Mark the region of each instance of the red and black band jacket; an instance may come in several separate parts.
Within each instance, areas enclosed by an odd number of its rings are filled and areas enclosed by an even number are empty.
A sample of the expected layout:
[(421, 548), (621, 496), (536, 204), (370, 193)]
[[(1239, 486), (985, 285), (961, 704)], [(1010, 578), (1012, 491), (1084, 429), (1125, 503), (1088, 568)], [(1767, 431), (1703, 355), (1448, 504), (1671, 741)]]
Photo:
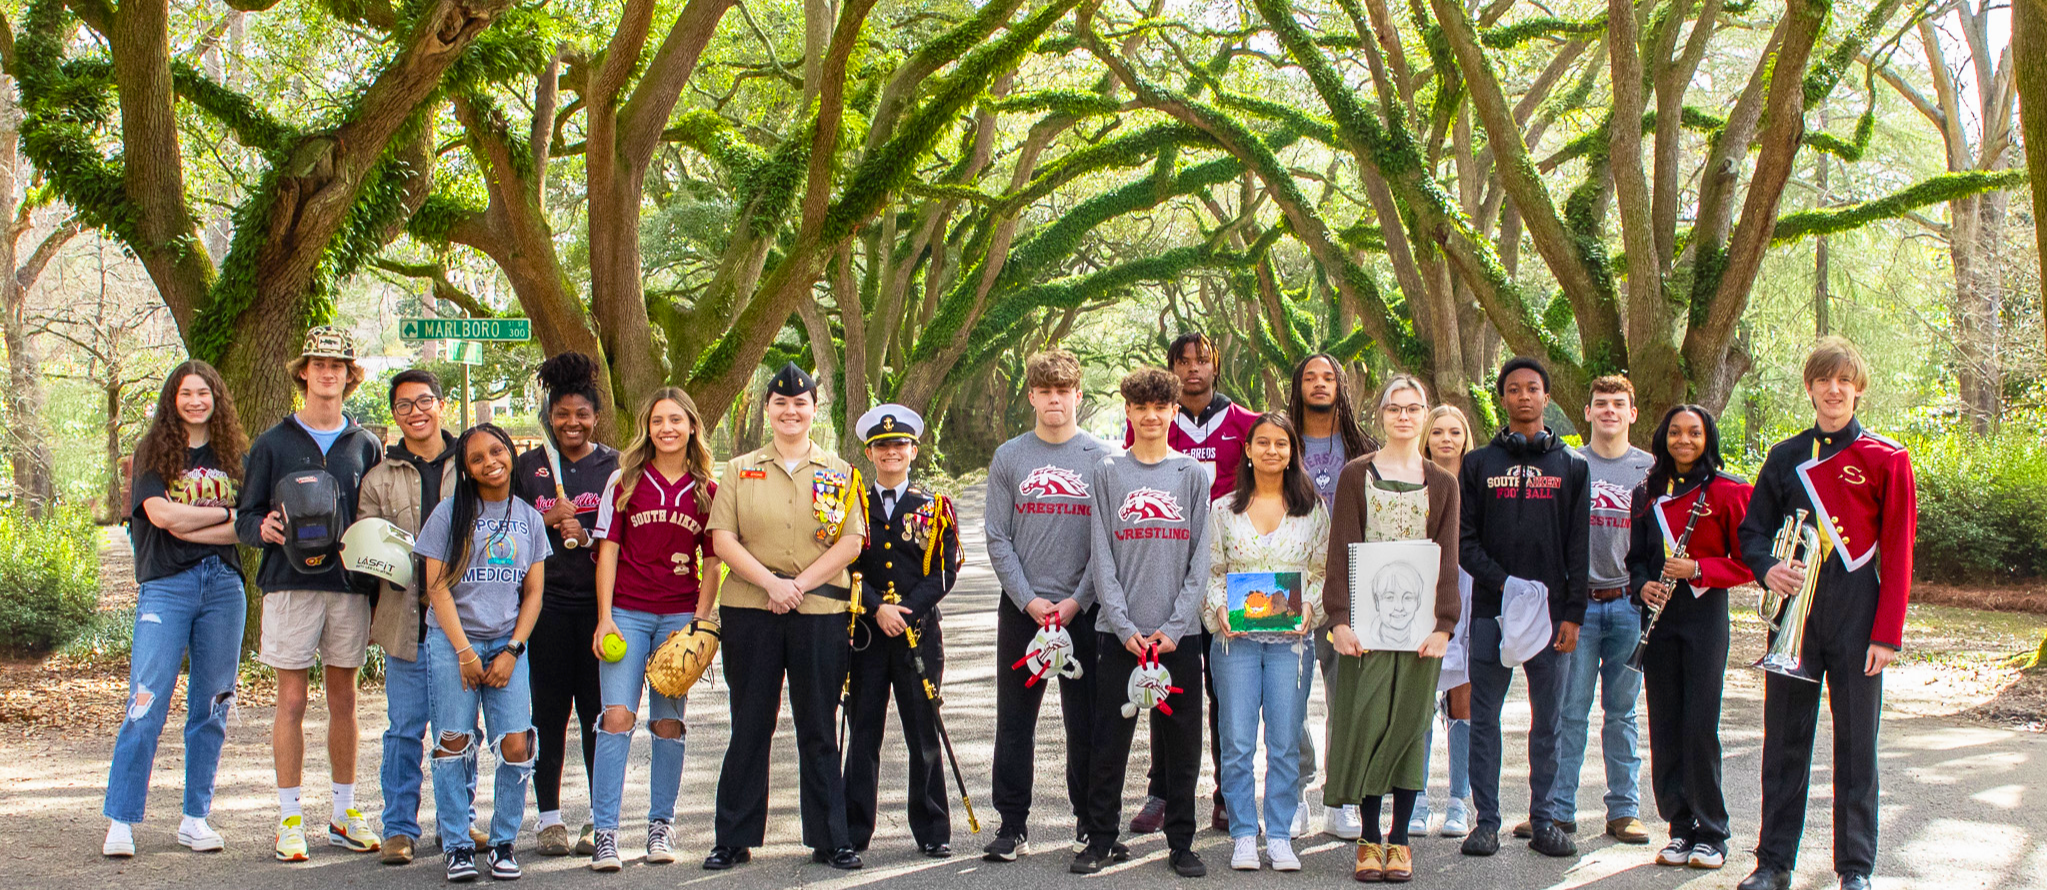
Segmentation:
[(1902, 444), (1866, 431), (1853, 418), (1843, 429), (1829, 434), (1812, 427), (1772, 447), (1760, 472), (1740, 538), (1744, 560), (1759, 581), (1779, 562), (1772, 554), (1773, 541), (1784, 519), (1802, 508), (1812, 512), (1807, 521), (1817, 525), (1824, 555), (1818, 596), (1873, 596), (1877, 599), (1869, 641), (1899, 650), (1910, 587), (1917, 518), (1916, 485), (1909, 454)]
[[(1676, 581), (1665, 621), (1691, 613), (1694, 602), (1710, 598), (1718, 610), (1718, 619), (1725, 623), (1724, 590), (1747, 583), (1753, 578), (1738, 545), (1740, 527), (1748, 511), (1754, 487), (1731, 473), (1696, 473), (1671, 478), (1665, 490), (1651, 493), (1646, 482), (1634, 490), (1632, 502), (1641, 512), (1631, 524), (1631, 545), (1627, 559), (1631, 596), (1639, 606), (1644, 585), (1661, 579), (1666, 560), (1676, 553), (1689, 523), (1693, 529), (1682, 554), (1699, 564), (1699, 578)], [(1693, 510), (1701, 509), (1696, 523), (1690, 522)]]

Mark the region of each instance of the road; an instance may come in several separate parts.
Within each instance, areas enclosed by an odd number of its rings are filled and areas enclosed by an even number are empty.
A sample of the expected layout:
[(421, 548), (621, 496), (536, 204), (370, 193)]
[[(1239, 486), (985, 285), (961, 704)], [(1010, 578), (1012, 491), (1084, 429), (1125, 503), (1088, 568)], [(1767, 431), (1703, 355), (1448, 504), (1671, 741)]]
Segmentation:
[[(919, 858), (902, 819), (903, 764), (887, 760), (881, 828), (862, 872), (839, 872), (811, 863), (797, 840), (794, 739), (786, 718), (778, 735), (768, 845), (747, 865), (726, 873), (702, 872), (696, 864), (711, 843), (711, 799), (728, 728), (723, 678), (699, 686), (689, 701), (689, 746), (677, 826), (680, 863), (651, 867), (634, 858), (616, 875), (592, 875), (581, 858), (546, 859), (532, 853), (532, 811), (520, 841), (527, 886), (633, 888), (686, 886), (723, 890), (800, 886), (837, 890), (883, 883), (906, 890), (1028, 890), (1093, 883), (1142, 888), (1212, 884), (1267, 888), (1349, 880), (1351, 847), (1321, 834), (1297, 843), (1306, 868), (1299, 874), (1230, 872), (1227, 836), (1204, 829), (1196, 843), (1211, 872), (1203, 881), (1178, 879), (1166, 868), (1160, 835), (1134, 839), (1135, 859), (1086, 880), (1068, 874), (1064, 840), (1070, 836), (1059, 749), (1044, 748), (1034, 809), (1039, 852), (1013, 864), (984, 864), (977, 853), (994, 828), (987, 793), (993, 724), (994, 610), (999, 591), (980, 549), (979, 492), (961, 499), (963, 530), (971, 563), (946, 604), (948, 722), (985, 832), (971, 837), (956, 810), (955, 859)], [(316, 846), (310, 864), (286, 866), (271, 861), (268, 844), (275, 807), (267, 743), (269, 709), (247, 707), (230, 729), (213, 819), (229, 840), (227, 852), (201, 856), (175, 846), (173, 834), (183, 765), (175, 710), (158, 759), (149, 820), (138, 831), (138, 858), (106, 861), (96, 853), (106, 824), (99, 814), (110, 737), (7, 742), (0, 756), (0, 824), (6, 828), (0, 887), (148, 887), (372, 888), (429, 886), (441, 881), (439, 859), (430, 853), (409, 867), (383, 867), (372, 857)], [(1891, 711), (1882, 734), (1882, 835), (1876, 884), (1880, 888), (2047, 890), (2047, 808), (2033, 790), (2047, 787), (2047, 737), (1946, 718)], [(1548, 860), (1511, 841), (1491, 859), (1464, 859), (1454, 839), (1431, 837), (1416, 841), (1416, 883), (1425, 886), (1625, 890), (1731, 887), (1750, 869), (1759, 808), (1760, 696), (1750, 671), (1731, 667), (1722, 741), (1736, 851), (1718, 873), (1659, 868), (1650, 863), (1654, 848), (1618, 844), (1598, 835), (1603, 777), (1595, 746), (1580, 790), (1581, 856)], [(1813, 806), (1796, 888), (1831, 887), (1829, 769), (1814, 770)], [(1525, 812), (1527, 708), (1519, 686), (1509, 704), (1503, 800), (1510, 813)], [(361, 794), (373, 815), (383, 696), (367, 690), (362, 697)], [(634, 738), (621, 847), (639, 849), (649, 741), (642, 732)], [(316, 703), (308, 717), (309, 779), (324, 774), (324, 710)], [(572, 826), (587, 813), (585, 783), (572, 769), (564, 793)], [(1140, 732), (1125, 808), (1136, 806), (1147, 758)], [(307, 812), (319, 814), (329, 805), (324, 781), (307, 781)], [(1058, 708), (1046, 702), (1040, 741), (1056, 746)], [(1433, 788), (1445, 788), (1445, 758), (1437, 756)], [(1319, 734), (1322, 713), (1318, 691), (1311, 715)], [(1824, 727), (1817, 750), (1832, 750)]]

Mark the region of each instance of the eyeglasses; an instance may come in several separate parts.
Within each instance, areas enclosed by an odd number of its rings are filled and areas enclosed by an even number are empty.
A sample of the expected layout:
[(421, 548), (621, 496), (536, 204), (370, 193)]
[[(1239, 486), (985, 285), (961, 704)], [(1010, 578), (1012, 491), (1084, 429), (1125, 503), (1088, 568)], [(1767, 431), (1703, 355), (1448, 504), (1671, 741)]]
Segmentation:
[(1427, 410), (1426, 406), (1418, 404), (1396, 405), (1390, 404), (1381, 409), (1384, 411), (1398, 416), (1415, 415), (1421, 415)]
[(415, 399), (394, 401), (392, 405), (393, 416), (407, 416), (415, 411), (431, 411), (438, 402), (438, 398), (431, 395), (423, 395)]

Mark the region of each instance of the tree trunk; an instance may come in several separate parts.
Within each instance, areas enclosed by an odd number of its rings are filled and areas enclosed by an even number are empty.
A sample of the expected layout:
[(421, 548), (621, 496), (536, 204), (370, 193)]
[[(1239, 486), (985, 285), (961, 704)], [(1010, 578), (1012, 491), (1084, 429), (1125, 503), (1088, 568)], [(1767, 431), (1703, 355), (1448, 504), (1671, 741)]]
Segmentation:
[[(2047, 167), (2047, 128), (2047, 0), (2014, 0), (2011, 9), (2011, 42), (2015, 80), (2020, 99), (2020, 122), (2030, 169), (2037, 172)], [(2031, 176), (2036, 257), (2040, 265), (2040, 281), (2047, 284), (2047, 219), (2041, 215), (2047, 211), (2047, 174)], [(2035, 295), (2043, 310), (2047, 310), (2047, 289)], [(2043, 639), (2043, 650), (2047, 650), (2047, 639)]]
[(104, 446), (105, 467), (103, 494), (96, 521), (104, 525), (111, 525), (118, 522), (127, 505), (122, 500), (124, 481), (121, 471), (122, 457), (123, 389), (119, 363), (106, 365), (107, 377), (102, 382), (103, 408), (105, 413)]
[[(43, 394), (39, 361), (27, 337), (26, 298), (28, 288), (17, 275), (0, 274), (0, 341), (8, 355), (8, 389), (5, 405), (5, 447), (13, 474), (15, 503), (24, 506), (30, 518), (42, 518), (54, 500), (53, 458), (44, 435)], [(14, 88), (10, 78), (0, 82), (0, 198), (6, 207), (14, 208), (18, 193), (19, 143), (18, 116), (14, 103)], [(22, 212), (15, 227), (0, 237), (0, 273), (16, 269), (16, 239), (27, 226), (27, 213)]]

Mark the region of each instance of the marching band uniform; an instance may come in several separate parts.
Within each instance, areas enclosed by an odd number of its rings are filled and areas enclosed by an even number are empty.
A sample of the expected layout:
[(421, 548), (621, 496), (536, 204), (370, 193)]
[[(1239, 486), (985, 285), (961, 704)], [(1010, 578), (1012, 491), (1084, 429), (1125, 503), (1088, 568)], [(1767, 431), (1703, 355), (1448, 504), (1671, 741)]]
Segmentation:
[(1753, 580), (1737, 546), (1737, 530), (1747, 512), (1753, 487), (1736, 476), (1694, 470), (1691, 474), (1672, 477), (1665, 492), (1651, 495), (1646, 483), (1635, 488), (1631, 502), (1654, 512), (1631, 522), (1628, 562), (1631, 595), (1637, 607), (1648, 608), (1642, 597), (1643, 586), (1661, 579), (1666, 559), (1674, 554), (1694, 507), (1702, 497), (1706, 505), (1686, 544), (1686, 555), (1698, 563), (1698, 576), (1677, 581), (1647, 640), (1643, 661), (1649, 731), (1651, 788), (1660, 816), (1670, 825), (1671, 843), (1664, 864), (1687, 865), (1695, 845), (1707, 845), (1723, 859), (1730, 830), (1723, 796), (1719, 729), (1725, 669), (1729, 648), (1728, 589)]
[[(926, 856), (950, 855), (950, 818), (942, 749), (932, 701), (928, 700), (913, 655), (919, 655), (935, 689), (942, 679), (944, 660), (938, 603), (955, 583), (962, 558), (953, 506), (947, 497), (928, 493), (906, 480), (900, 488), (883, 488), (878, 483), (863, 492), (870, 535), (865, 549), (854, 565), (863, 607), (854, 632), (848, 705), (849, 736), (845, 767), (848, 828), (855, 850), (866, 850), (876, 825), (882, 740), (892, 692), (908, 750), (908, 819), (913, 837)], [(900, 405), (883, 405), (867, 412), (856, 424), (868, 446), (892, 439), (916, 440), (924, 427), (920, 417)], [(896, 603), (910, 610), (908, 621), (918, 637), (914, 654), (907, 633), (891, 637), (882, 631), (875, 617), (883, 603)]]
[[(858, 868), (846, 825), (845, 790), (833, 724), (848, 668), (847, 615), (851, 605), (850, 574), (845, 571), (804, 595), (798, 607), (780, 615), (771, 611), (765, 590), (732, 572), (721, 591), (722, 663), (729, 687), (731, 736), (718, 783), (713, 854), (704, 867), (725, 868), (748, 859), (747, 849), (763, 845), (768, 808), (769, 770), (785, 672), (800, 758), (802, 842), (813, 850), (813, 861)], [(845, 536), (866, 537), (866, 519), (858, 504), (859, 475), (845, 461), (815, 446), (793, 469), (785, 466), (772, 443), (728, 461), (715, 492), (708, 529), (733, 533), (748, 552), (779, 577), (795, 577)], [(769, 393), (792, 396), (815, 391), (814, 380), (791, 364), (770, 383)]]
[[(1808, 429), (1770, 449), (1739, 532), (1743, 559), (1759, 580), (1778, 562), (1771, 545), (1783, 520), (1801, 508), (1810, 510), (1820, 533), (1817, 592), (1805, 629), (1802, 657), (1815, 675), (1823, 674), (1834, 722), (1834, 859), (1844, 885), (1865, 885), (1874, 863), (1878, 826), (1877, 740), (1883, 675), (1865, 675), (1865, 656), (1870, 645), (1899, 649), (1910, 586), (1916, 523), (1916, 491), (1910, 457), (1902, 445), (1868, 432), (1853, 418), (1838, 432)], [(1803, 831), (1821, 685), (1773, 674), (1765, 676), (1762, 821), (1755, 874), (1741, 884), (1747, 890), (1787, 887)]]

